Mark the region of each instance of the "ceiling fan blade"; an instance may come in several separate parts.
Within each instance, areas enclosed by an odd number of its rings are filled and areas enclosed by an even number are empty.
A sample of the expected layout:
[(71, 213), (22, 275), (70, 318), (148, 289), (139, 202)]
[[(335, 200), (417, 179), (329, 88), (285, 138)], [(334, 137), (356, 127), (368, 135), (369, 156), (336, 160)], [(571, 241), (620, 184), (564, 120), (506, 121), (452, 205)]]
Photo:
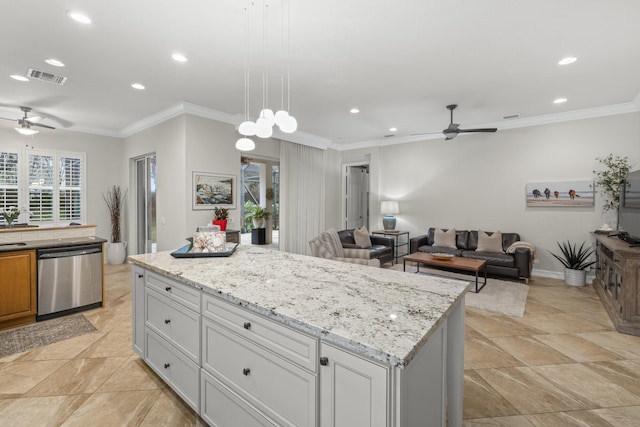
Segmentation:
[(34, 116), (32, 117), (28, 117), (24, 119), (24, 120), (29, 122), (33, 124), (38, 122), (44, 119), (44, 117), (40, 116)]
[(36, 126), (50, 129), (54, 129), (56, 128), (48, 125), (37, 123), (30, 123), (31, 126)]
[(496, 132), (497, 130), (497, 128), (480, 128), (476, 129), (458, 129), (458, 132), (461, 133), (482, 132)]
[(443, 132), (439, 131), (441, 132), (437, 132), (421, 133), (411, 134), (411, 136), (416, 136), (431, 135), (440, 134)]
[(6, 118), (4, 117), (0, 117), (0, 119), (12, 121), (16, 121), (17, 119)]

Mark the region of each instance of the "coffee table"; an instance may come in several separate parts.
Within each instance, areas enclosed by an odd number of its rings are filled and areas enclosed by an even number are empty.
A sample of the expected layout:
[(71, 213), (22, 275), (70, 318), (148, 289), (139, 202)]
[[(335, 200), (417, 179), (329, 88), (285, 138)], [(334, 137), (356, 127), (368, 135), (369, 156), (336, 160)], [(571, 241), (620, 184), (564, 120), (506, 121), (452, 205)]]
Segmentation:
[[(475, 293), (477, 293), (487, 284), (487, 272), (485, 267), (486, 261), (482, 260), (459, 257), (455, 257), (448, 259), (440, 259), (434, 258), (431, 254), (422, 252), (415, 252), (404, 257), (403, 271), (406, 271), (406, 262), (417, 262), (417, 269), (416, 273), (419, 273), (420, 264), (422, 264), (446, 268), (454, 270), (462, 270), (475, 272)], [(484, 281), (480, 287), (478, 280), (480, 270), (484, 270)]]

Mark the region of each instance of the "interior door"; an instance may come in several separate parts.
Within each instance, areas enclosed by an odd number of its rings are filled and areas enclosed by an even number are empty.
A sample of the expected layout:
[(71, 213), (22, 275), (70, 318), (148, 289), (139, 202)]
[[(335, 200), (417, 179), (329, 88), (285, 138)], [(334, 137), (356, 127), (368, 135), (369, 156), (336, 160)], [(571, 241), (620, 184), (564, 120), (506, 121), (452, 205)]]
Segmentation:
[(369, 170), (368, 165), (360, 165), (356, 166), (345, 166), (345, 186), (346, 190), (345, 199), (346, 212), (345, 227), (347, 229), (359, 228), (364, 225), (369, 228), (369, 214), (368, 210), (369, 200)]

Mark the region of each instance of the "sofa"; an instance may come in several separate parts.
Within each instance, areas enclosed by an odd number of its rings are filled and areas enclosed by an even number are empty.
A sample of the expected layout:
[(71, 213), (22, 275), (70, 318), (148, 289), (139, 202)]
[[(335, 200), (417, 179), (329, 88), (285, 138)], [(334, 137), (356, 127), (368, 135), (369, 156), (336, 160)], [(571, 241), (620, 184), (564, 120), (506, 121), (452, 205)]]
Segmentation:
[[(446, 253), (461, 257), (486, 260), (486, 266), (487, 274), (523, 279), (527, 282), (531, 275), (535, 248), (525, 242), (521, 242), (519, 234), (502, 232), (502, 252), (494, 252), (478, 251), (478, 230), (455, 230), (455, 248), (439, 246), (435, 246), (435, 238), (436, 228), (428, 228), (427, 233), (410, 239), (410, 253), (420, 252), (431, 253)], [(494, 232), (486, 232), (487, 236), (492, 236)], [(441, 230), (448, 231), (446, 228)]]
[(367, 247), (361, 246), (356, 244), (354, 233), (355, 229), (345, 229), (337, 232), (344, 249), (365, 249), (369, 251), (370, 259), (379, 259), (380, 263), (393, 262), (394, 258), (394, 242), (393, 238), (376, 235), (369, 235), (371, 246)]

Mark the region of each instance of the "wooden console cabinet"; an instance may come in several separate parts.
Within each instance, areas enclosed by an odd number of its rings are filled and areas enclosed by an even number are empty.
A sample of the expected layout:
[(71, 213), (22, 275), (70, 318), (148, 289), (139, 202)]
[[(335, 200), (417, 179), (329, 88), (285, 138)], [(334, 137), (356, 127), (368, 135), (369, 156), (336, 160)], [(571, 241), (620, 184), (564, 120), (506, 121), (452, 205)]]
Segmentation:
[(614, 325), (619, 332), (640, 336), (640, 247), (630, 247), (629, 243), (623, 241), (615, 237), (596, 235), (596, 276), (594, 280), (594, 286), (606, 310)]
[(34, 250), (25, 250), (0, 253), (0, 329), (25, 323), (35, 322), (37, 307), (36, 284), (37, 279), (36, 268), (36, 256)]

